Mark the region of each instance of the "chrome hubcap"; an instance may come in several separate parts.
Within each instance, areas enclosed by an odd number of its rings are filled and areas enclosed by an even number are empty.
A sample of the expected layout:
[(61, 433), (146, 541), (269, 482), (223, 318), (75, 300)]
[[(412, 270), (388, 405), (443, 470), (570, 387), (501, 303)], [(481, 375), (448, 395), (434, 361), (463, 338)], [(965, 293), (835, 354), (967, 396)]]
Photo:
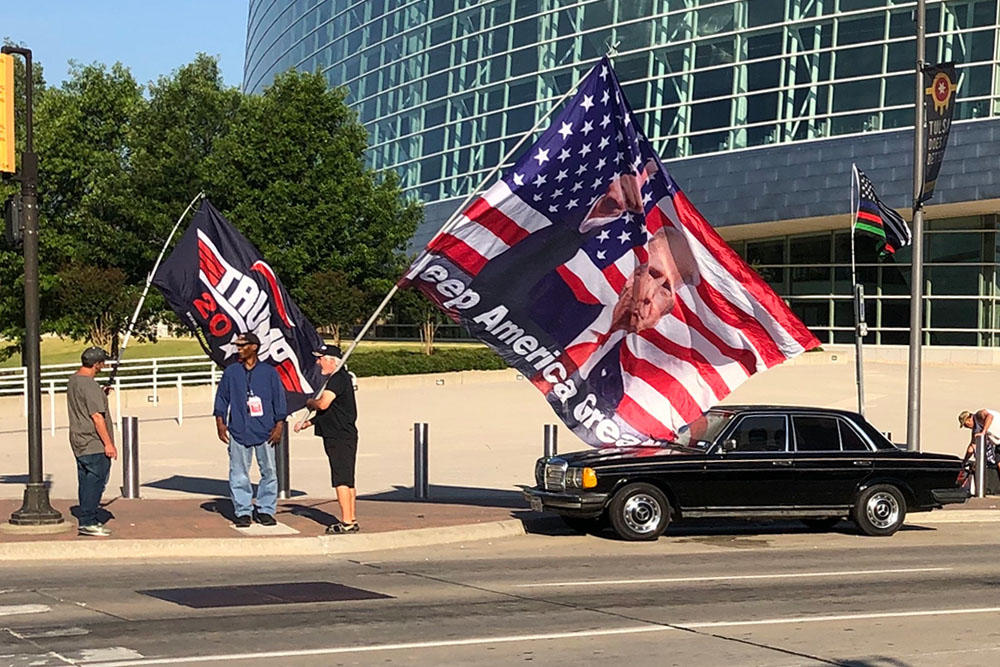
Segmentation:
[(866, 505), (866, 514), (868, 519), (872, 525), (880, 529), (886, 529), (891, 527), (898, 521), (900, 513), (900, 508), (896, 498), (891, 493), (879, 492), (870, 497)]
[(643, 534), (654, 531), (661, 520), (662, 512), (659, 502), (649, 494), (640, 493), (631, 497), (625, 502), (623, 510), (625, 524), (636, 533)]

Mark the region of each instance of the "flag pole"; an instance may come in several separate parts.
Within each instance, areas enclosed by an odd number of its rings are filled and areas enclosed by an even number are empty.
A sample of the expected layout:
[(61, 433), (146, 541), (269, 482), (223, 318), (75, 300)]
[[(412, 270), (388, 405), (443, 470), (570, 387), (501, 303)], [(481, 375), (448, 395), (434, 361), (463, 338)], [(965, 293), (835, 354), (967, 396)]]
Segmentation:
[(118, 351), (107, 383), (110, 387), (118, 373), (119, 365), (140, 312), (148, 293), (153, 279), (173, 237), (180, 225), (194, 205), (205, 196), (203, 190), (194, 197), (174, 225), (164, 244), (151, 272), (148, 274), (145, 286)]
[[(467, 196), (435, 234), (430, 242), (449, 231), (457, 224), (468, 205), (483, 189), (486, 184), (499, 172), (506, 163), (521, 147), (551, 116), (569, 98), (575, 93), (585, 75), (580, 77), (568, 91), (554, 103), (551, 107), (521, 138), (498, 162), (483, 178), (473, 191)], [(363, 326), (343, 355), (337, 369), (344, 364), (389, 302), (399, 289), (395, 283)], [(299, 428), (306, 421), (311, 413), (307, 411), (306, 415), (298, 423)], [(617, 43), (608, 48), (608, 56), (612, 55)], [(322, 385), (317, 391), (316, 398), (323, 391)]]
[(924, 106), (923, 73), (925, 54), (925, 18), (926, 0), (918, 0), (915, 13), (916, 31), (916, 72), (913, 171), (912, 255), (908, 381), (907, 420), (907, 450), (920, 452), (921, 355), (923, 312), (923, 209), (920, 199), (924, 177), (924, 164), (923, 155), (925, 112)]
[(852, 164), (851, 199), (852, 218), (851, 227), (851, 280), (854, 305), (855, 327), (854, 326), (856, 362), (855, 366), (858, 401), (858, 411), (860, 415), (864, 416), (865, 399), (864, 394), (863, 364), (863, 338), (867, 333), (864, 311), (864, 298), (863, 285), (858, 283), (856, 275), (855, 233), (860, 202), (859, 194), (860, 186), (856, 164)]

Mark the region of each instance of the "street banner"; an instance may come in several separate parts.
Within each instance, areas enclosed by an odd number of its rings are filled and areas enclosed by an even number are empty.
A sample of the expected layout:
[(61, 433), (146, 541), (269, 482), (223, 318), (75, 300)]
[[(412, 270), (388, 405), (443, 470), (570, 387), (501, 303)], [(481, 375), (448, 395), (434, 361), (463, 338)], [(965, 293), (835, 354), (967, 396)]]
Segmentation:
[(854, 218), (851, 231), (859, 231), (876, 238), (877, 249), (882, 257), (893, 255), (896, 250), (912, 243), (912, 235), (909, 226), (899, 213), (885, 205), (879, 198), (870, 179), (856, 165), (852, 165), (854, 177), (857, 183), (857, 188), (852, 187), (855, 197), (853, 203)]
[(926, 127), (924, 153), (924, 182), (921, 187), (920, 204), (932, 198), (933, 192), (943, 159), (949, 135), (955, 104), (957, 85), (956, 72), (954, 63), (943, 63), (937, 65), (924, 67), (923, 72)]
[(161, 291), (173, 310), (192, 331), (213, 361), (224, 367), (238, 360), (235, 340), (241, 333), (254, 332), (261, 341), (258, 353), (260, 360), (275, 367), (285, 389), (290, 412), (304, 407), (305, 400), (312, 397), (323, 379), (312, 353), (321, 343), (321, 338), (290, 297), (283, 285), (255, 247), (205, 199), (188, 228), (172, 252), (163, 262), (152, 281)]
[(417, 288), (489, 346), (540, 389), (555, 412), (576, 435), (593, 446), (632, 446), (667, 441), (752, 375), (818, 345), (818, 341), (759, 276), (718, 235), (677, 186), (637, 124), (607, 57), (582, 80), (578, 91), (539, 139), (497, 183), (472, 202), (456, 222), (436, 235), (398, 284)]

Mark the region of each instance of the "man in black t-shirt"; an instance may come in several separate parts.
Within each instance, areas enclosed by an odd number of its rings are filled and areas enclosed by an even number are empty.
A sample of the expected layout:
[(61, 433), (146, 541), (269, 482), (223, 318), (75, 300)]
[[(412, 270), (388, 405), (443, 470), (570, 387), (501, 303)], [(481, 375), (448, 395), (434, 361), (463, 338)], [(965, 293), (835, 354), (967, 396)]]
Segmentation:
[(316, 435), (322, 437), (325, 450), (330, 464), (332, 485), (336, 492), (341, 511), (341, 522), (333, 524), (326, 529), (327, 534), (355, 533), (359, 531), (356, 514), (355, 468), (357, 451), (358, 433), (356, 426), (357, 412), (352, 379), (340, 360), (342, 351), (336, 345), (322, 345), (313, 352), (322, 371), (328, 378), (322, 391), (317, 397), (306, 401), (306, 408), (317, 411), (312, 419), (294, 426), (296, 431), (314, 424)]

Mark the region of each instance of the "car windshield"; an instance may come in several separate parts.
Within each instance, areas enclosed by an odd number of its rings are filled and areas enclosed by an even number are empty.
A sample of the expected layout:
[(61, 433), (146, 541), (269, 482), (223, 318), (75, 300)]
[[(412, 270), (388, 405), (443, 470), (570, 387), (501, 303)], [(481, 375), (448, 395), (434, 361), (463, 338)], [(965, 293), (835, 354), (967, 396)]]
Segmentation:
[(677, 445), (705, 450), (709, 448), (719, 434), (733, 418), (734, 414), (730, 412), (710, 411), (690, 424), (680, 429), (673, 441)]

